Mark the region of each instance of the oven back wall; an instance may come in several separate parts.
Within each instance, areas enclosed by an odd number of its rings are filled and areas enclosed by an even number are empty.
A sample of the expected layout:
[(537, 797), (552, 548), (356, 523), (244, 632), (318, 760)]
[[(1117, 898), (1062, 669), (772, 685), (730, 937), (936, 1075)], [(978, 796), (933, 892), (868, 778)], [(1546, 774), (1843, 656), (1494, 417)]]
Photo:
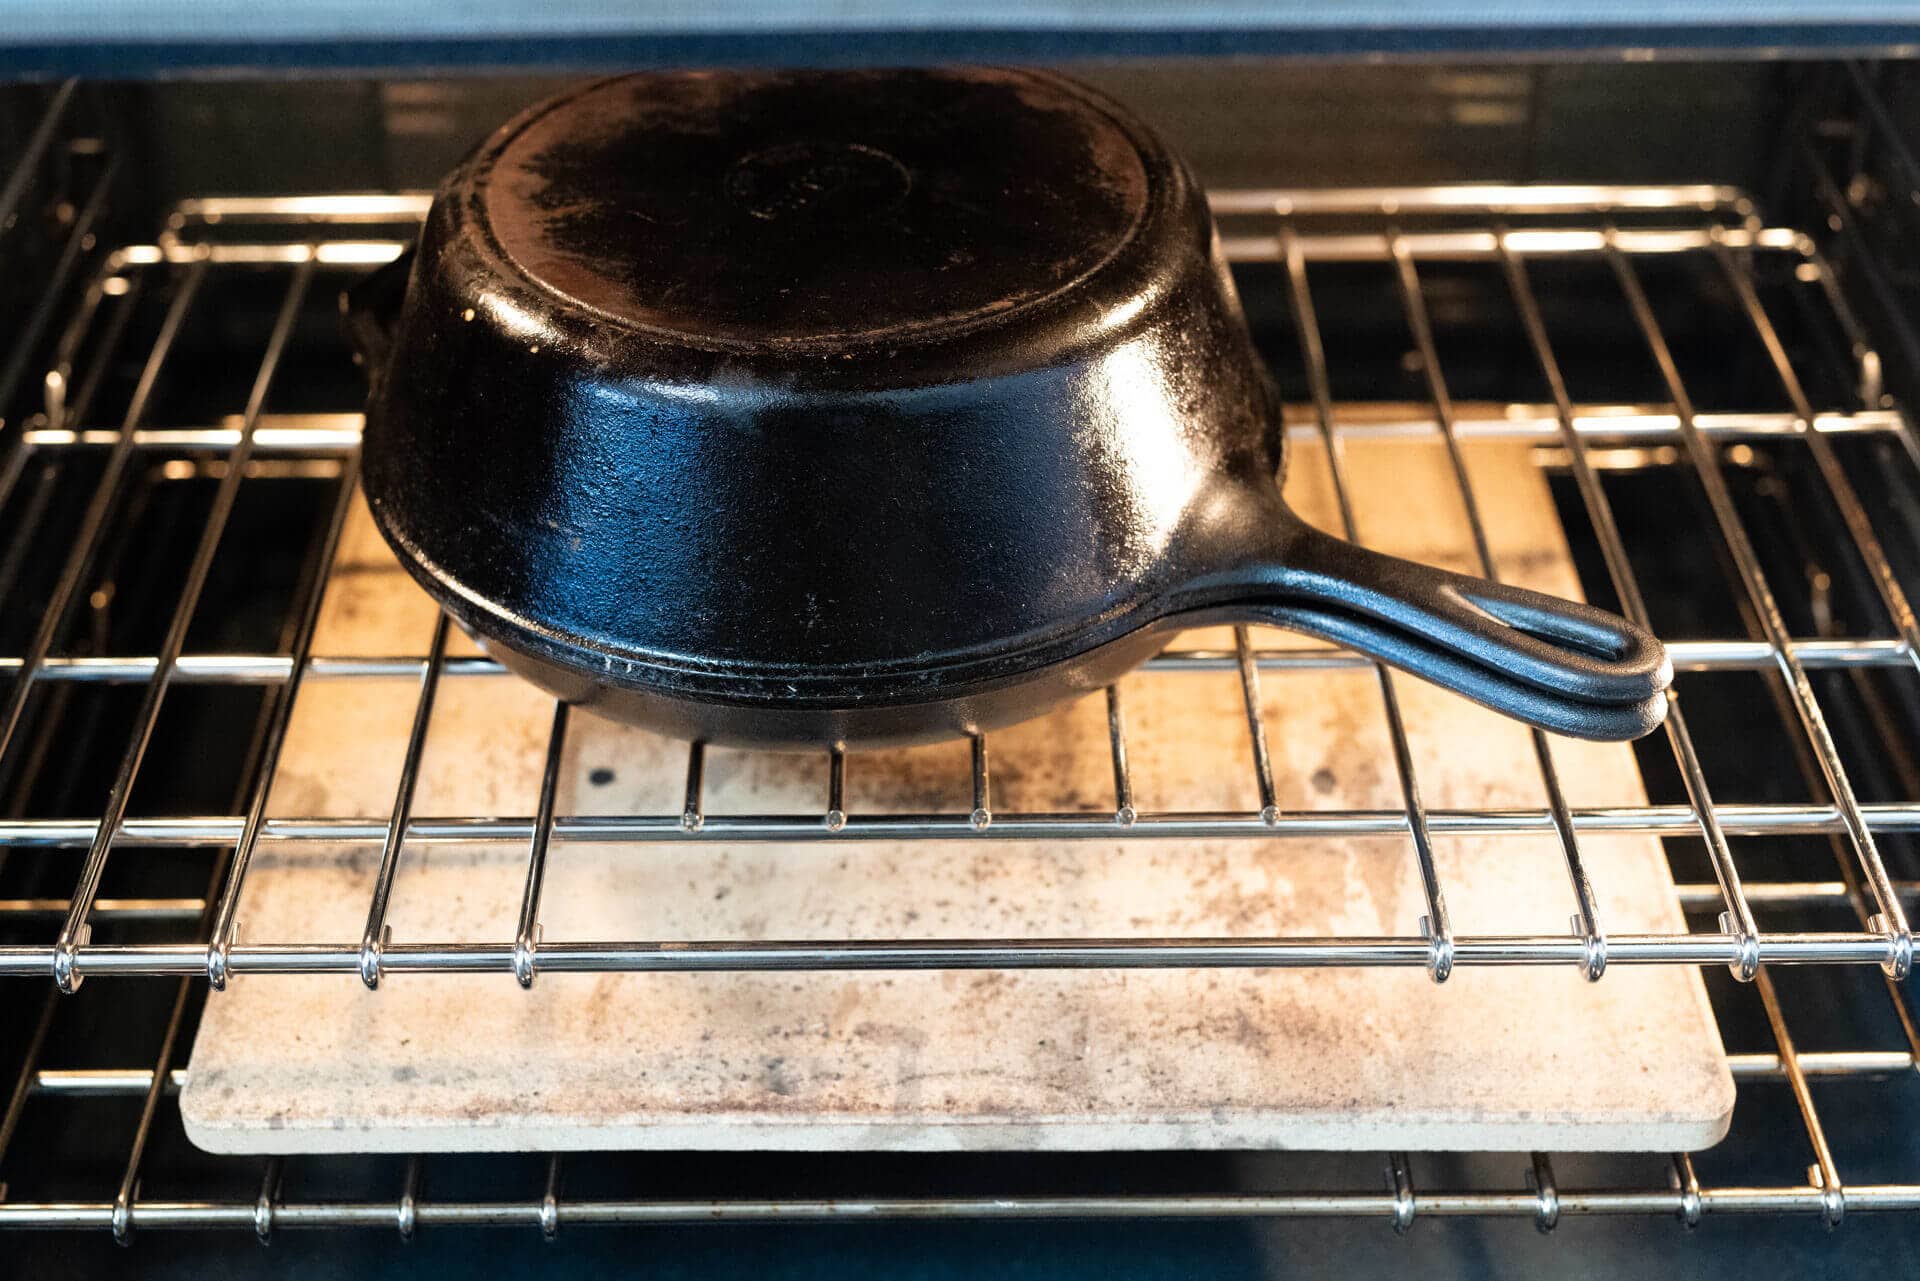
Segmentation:
[[(1763, 190), (1778, 154), (1791, 67), (1776, 63), (1404, 64), (1361, 66), (1250, 60), (1067, 63), (1062, 67), (1125, 101), (1163, 133), (1210, 187), (1272, 185), (1280, 173), (1288, 186), (1414, 185), (1441, 181), (1726, 182)], [(155, 211), (186, 195), (432, 188), (473, 144), (516, 111), (568, 82), (567, 78), (493, 75), (417, 80), (308, 80), (149, 83), (116, 88), (117, 114), (136, 143), (126, 151), (145, 158), (144, 191)]]

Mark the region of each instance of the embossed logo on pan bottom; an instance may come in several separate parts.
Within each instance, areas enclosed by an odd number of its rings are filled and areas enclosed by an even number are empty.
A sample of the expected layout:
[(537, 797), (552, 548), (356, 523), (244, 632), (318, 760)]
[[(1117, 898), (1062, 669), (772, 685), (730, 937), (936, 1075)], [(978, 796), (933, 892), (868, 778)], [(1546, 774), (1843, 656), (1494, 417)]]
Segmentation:
[(840, 220), (869, 216), (888, 210), (905, 198), (911, 187), (911, 175), (899, 161), (884, 151), (857, 143), (803, 141), (784, 144), (751, 153), (736, 161), (724, 181), (727, 194), (756, 218), (768, 221), (804, 218), (811, 221)]

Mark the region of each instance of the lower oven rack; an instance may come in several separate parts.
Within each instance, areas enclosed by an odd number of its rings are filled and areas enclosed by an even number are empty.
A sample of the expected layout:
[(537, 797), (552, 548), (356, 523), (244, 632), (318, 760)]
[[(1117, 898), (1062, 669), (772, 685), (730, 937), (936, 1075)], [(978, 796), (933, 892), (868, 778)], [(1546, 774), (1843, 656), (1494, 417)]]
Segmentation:
[[(46, 372), (45, 409), (15, 430), (0, 468), (0, 511), (15, 510), (15, 541), (48, 515), (32, 484), (72, 461), (91, 469), (39, 613), (0, 664), (0, 758), (51, 752), (57, 723), (30, 713), (35, 700), (70, 687), (130, 687), (141, 695), (99, 806), (77, 815), (0, 814), (0, 844), (70, 888), (0, 899), (0, 974), (25, 1030), (0, 1125), (0, 1173), (27, 1195), (36, 1156), (14, 1145), (29, 1108), (138, 1103), (113, 1183), (79, 1199), (18, 1199), (0, 1186), (0, 1229), (231, 1229), (258, 1234), (317, 1227), (519, 1226), (553, 1237), (562, 1226), (736, 1220), (1330, 1216), (1381, 1219), (1403, 1232), (1424, 1216), (1522, 1217), (1549, 1231), (1566, 1216), (1803, 1213), (1837, 1226), (1848, 1213), (1920, 1209), (1920, 1180), (1847, 1182), (1816, 1094), (1833, 1081), (1908, 1092), (1920, 1067), (1920, 1035), (1904, 987), (1914, 948), (1907, 911), (1920, 885), (1885, 848), (1920, 831), (1920, 797), (1864, 799), (1851, 778), (1816, 680), (1829, 672), (1910, 675), (1920, 664), (1920, 628), (1905, 591), (1912, 578), (1860, 495), (1840, 447), (1889, 441), (1904, 466), (1920, 468), (1914, 426), (1883, 386), (1883, 361), (1814, 237), (1766, 222), (1745, 194), (1725, 187), (1467, 187), (1214, 193), (1228, 254), (1240, 269), (1268, 270), (1296, 330), (1303, 383), (1290, 388), (1289, 431), (1325, 442), (1351, 535), (1338, 443), (1371, 434), (1439, 437), (1486, 570), (1495, 573), (1461, 443), (1490, 438), (1534, 441), (1592, 532), (1596, 565), (1624, 611), (1646, 622), (1650, 607), (1604, 478), (1662, 467), (1689, 475), (1702, 495), (1700, 540), (1718, 546), (1747, 634), (1670, 643), (1680, 676), (1743, 673), (1767, 684), (1818, 800), (1716, 801), (1685, 709), (1677, 700), (1658, 745), (1685, 801), (1589, 809), (1565, 802), (1548, 736), (1534, 734), (1548, 804), (1539, 809), (1425, 809), (1387, 674), (1382, 705), (1405, 805), (1397, 810), (1290, 813), (1276, 808), (1257, 690), (1262, 673), (1371, 665), (1343, 651), (1293, 647), (1169, 650), (1149, 670), (1238, 672), (1245, 697), (1259, 810), (1155, 814), (1133, 804), (1123, 707), (1110, 690), (1111, 812), (1009, 812), (994, 808), (989, 742), (974, 742), (970, 808), (911, 816), (849, 813), (839, 752), (817, 812), (750, 817), (703, 812), (701, 747), (688, 749), (686, 802), (679, 812), (605, 817), (552, 812), (567, 713), (557, 708), (539, 814), (414, 816), (411, 796), (440, 683), (504, 675), (489, 659), (447, 655), (444, 616), (428, 653), (346, 658), (314, 652), (313, 629), (358, 469), (359, 415), (274, 408), (320, 282), (390, 261), (426, 205), (421, 195), (195, 199), (179, 204), (153, 243), (97, 247), (93, 226), (113, 168), (74, 206), (51, 283), (0, 372), (0, 396)], [(1420, 1157), (1385, 1153), (1372, 1174), (1309, 1190), (870, 1197), (566, 1195), (557, 1154), (517, 1197), (435, 1197), (424, 1158), (406, 1160), (388, 1195), (308, 1196), (287, 1189), (295, 1168), (333, 1158), (266, 1160), (252, 1196), (164, 1199), (142, 1194), (148, 1153), (185, 1079), (184, 1050), (204, 989), (239, 974), (340, 972), (374, 987), (392, 973), (492, 972), (530, 986), (542, 971), (816, 970), (1045, 967), (1392, 966), (1424, 968), (1436, 982), (1483, 964), (1571, 965), (1598, 982), (1614, 964), (1692, 964), (1727, 972), (1726, 1000), (1755, 1002), (1766, 1048), (1728, 1055), (1747, 1120), (1749, 1094), (1783, 1085), (1793, 1106), (1753, 1141), (1805, 1155), (1805, 1182), (1704, 1178), (1688, 1153), (1645, 1163), (1644, 1177), (1620, 1185), (1564, 1186), (1544, 1152), (1495, 1177), (1415, 1179)], [(1421, 876), (1425, 913), (1397, 937), (546, 941), (538, 925), (540, 878), (554, 842), (1113, 839), (1405, 837)], [(267, 817), (264, 805), (292, 701), (305, 681), (416, 679), (414, 731), (390, 812), (351, 818)], [(1804, 450), (1819, 494), (1884, 612), (1887, 626), (1796, 634), (1729, 475), (1744, 450)], [(119, 534), (126, 477), (150, 467), (218, 482), (176, 591), (157, 607), (169, 626), (142, 652), (66, 652), (59, 640), (79, 606), (97, 596), (102, 549)], [(192, 649), (224, 527), (252, 479), (289, 467), (330, 487), (277, 649)], [(505, 843), (527, 851), (527, 887), (516, 935), (484, 946), (389, 937), (385, 906), (404, 847), (438, 841)], [(161, 818), (129, 816), (167, 691), (192, 686), (262, 689), (245, 784), (228, 811)], [(359, 946), (241, 937), (236, 911), (252, 855), (263, 843), (361, 842), (383, 853)], [(1571, 927), (1565, 934), (1460, 934), (1451, 927), (1434, 836), (1552, 832), (1564, 853)], [(170, 351), (210, 281), (235, 268), (266, 270), (282, 283), (247, 386), (186, 422), (146, 420)], [(1362, 405), (1334, 396), (1313, 281), (1328, 266), (1358, 262), (1390, 273), (1424, 399)], [(1533, 273), (1567, 259), (1605, 267), (1661, 380), (1656, 395), (1634, 402), (1576, 401), (1561, 368), (1573, 348), (1554, 332)], [(1697, 406), (1644, 278), (1682, 260), (1730, 303), (1776, 386), (1761, 409)], [(1520, 323), (1513, 361), (1548, 389), (1545, 398), (1455, 399), (1436, 339), (1428, 269), (1471, 261), (1503, 280)], [(1679, 884), (1682, 907), (1709, 926), (1678, 935), (1610, 934), (1581, 861), (1581, 838), (1611, 832), (1696, 840), (1706, 872)], [(159, 1044), (137, 1064), (59, 1068), (43, 1061), (72, 1005), (141, 976), (177, 976)], [(1799, 1049), (1769, 965), (1868, 973), (1897, 1036), (1870, 1048)], [(1850, 397), (1827, 404), (1754, 282), (1757, 258), (1781, 261), (1826, 311)], [(204, 892), (146, 897), (107, 893), (113, 863), (175, 854), (198, 859)], [(1832, 866), (1792, 875), (1752, 872), (1732, 838), (1826, 837)], [(87, 416), (110, 352), (122, 340), (146, 343), (117, 422)], [(136, 333), (133, 297), (171, 289), (151, 333)], [(1824, 927), (1764, 928), (1761, 919), (1813, 920)], [(62, 145), (52, 126), (30, 141), (30, 149)], [(61, 90), (47, 119), (70, 110)]]

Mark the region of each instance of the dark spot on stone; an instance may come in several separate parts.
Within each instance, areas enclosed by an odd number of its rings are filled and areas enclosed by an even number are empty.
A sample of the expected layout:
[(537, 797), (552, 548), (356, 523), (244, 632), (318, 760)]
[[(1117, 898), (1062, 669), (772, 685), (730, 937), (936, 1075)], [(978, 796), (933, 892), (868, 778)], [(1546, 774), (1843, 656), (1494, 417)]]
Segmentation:
[(604, 767), (599, 767), (592, 770), (589, 775), (589, 782), (595, 786), (605, 786), (615, 781), (616, 775), (612, 769)]
[(411, 1065), (402, 1065), (392, 1069), (392, 1079), (396, 1082), (409, 1082), (415, 1080), (418, 1075), (417, 1069)]
[(1323, 767), (1314, 771), (1310, 778), (1311, 785), (1321, 795), (1331, 794), (1338, 780), (1330, 769)]

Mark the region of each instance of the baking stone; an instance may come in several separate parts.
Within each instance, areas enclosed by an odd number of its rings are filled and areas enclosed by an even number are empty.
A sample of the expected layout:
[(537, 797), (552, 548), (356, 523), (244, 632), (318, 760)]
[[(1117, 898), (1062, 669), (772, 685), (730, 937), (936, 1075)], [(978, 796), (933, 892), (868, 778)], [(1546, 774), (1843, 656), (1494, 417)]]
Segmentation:
[[(1692, 967), (1614, 966), (1595, 984), (1573, 966), (1462, 969), (1438, 986), (1420, 968), (602, 975), (547, 973), (523, 992), (510, 975), (391, 975), (372, 993), (353, 975), (241, 976), (208, 999), (180, 1106), (192, 1142), (225, 1153), (607, 1149), (979, 1150), (1208, 1148), (1693, 1150), (1724, 1136), (1735, 1093), (1699, 973)], [(552, 844), (541, 913), (546, 941), (1415, 934), (1425, 906), (1408, 838), (1147, 840), (1116, 829), (1109, 838), (1053, 841)], [(1400, 791), (1374, 673), (1350, 668), (1262, 672), (1262, 707), (1282, 810), (1399, 809)], [(1256, 811), (1260, 806), (1236, 672), (1139, 672), (1121, 684), (1136, 803), (1143, 811)], [(274, 816), (383, 816), (389, 811), (419, 682), (312, 678), (300, 693), (271, 801)], [(442, 681), (415, 803), (415, 817), (533, 813), (553, 703), (515, 677), (450, 675)], [(1396, 680), (1424, 799), (1431, 808), (1544, 807), (1538, 766), (1524, 728), (1404, 676)], [(527, 859), (521, 845), (409, 844), (389, 914), (396, 942), (511, 941)], [(244, 942), (359, 942), (379, 847), (263, 842), (239, 911)], [(1438, 871), (1458, 934), (1566, 933), (1574, 903), (1551, 836), (1436, 837)], [(1351, 446), (1361, 532), (1374, 547), (1470, 570), (1470, 536), (1437, 445), (1405, 440)], [(990, 739), (995, 810), (1113, 812), (1105, 701), (1099, 694)], [(325, 656), (424, 653), (435, 609), (394, 563), (360, 510), (345, 536), (314, 649)], [(686, 746), (574, 713), (556, 808), (562, 814), (679, 813)], [(1544, 480), (1521, 445), (1482, 443), (1467, 450), (1503, 575), (1566, 596), (1578, 590)], [(848, 757), (847, 798), (853, 814), (969, 810), (969, 750), (958, 744)], [(1581, 841), (1607, 931), (1669, 933), (1685, 929), (1658, 840), (1594, 834)], [(823, 813), (826, 759), (711, 749), (706, 764), (707, 813)], [(1554, 740), (1555, 759), (1575, 806), (1644, 803), (1629, 748)], [(1322, 452), (1294, 450), (1288, 497), (1323, 526), (1332, 508)], [(1213, 628), (1178, 644), (1230, 648), (1231, 631)], [(1258, 631), (1256, 645), (1301, 643)]]

